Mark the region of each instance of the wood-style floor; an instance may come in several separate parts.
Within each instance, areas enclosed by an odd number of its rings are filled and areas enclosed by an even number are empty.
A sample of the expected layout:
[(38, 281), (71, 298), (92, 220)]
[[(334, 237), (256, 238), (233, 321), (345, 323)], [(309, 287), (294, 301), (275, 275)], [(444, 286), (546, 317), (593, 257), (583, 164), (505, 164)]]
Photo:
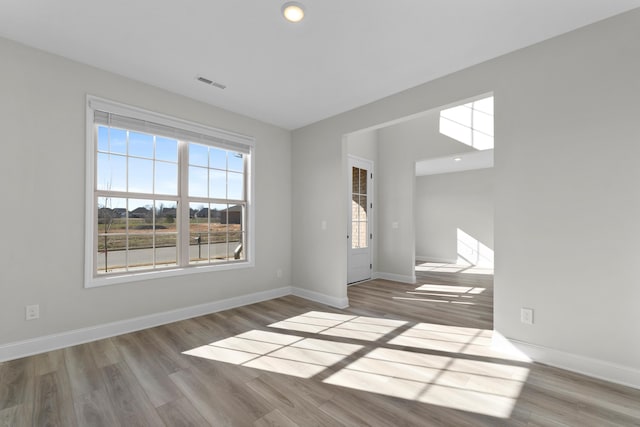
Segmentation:
[(349, 287), (350, 309), (338, 310), (291, 296), (0, 364), (0, 426), (405, 426), (640, 426), (640, 391), (523, 360), (491, 350), (493, 276), (430, 266), (418, 268), (418, 285), (408, 285), (379, 279)]

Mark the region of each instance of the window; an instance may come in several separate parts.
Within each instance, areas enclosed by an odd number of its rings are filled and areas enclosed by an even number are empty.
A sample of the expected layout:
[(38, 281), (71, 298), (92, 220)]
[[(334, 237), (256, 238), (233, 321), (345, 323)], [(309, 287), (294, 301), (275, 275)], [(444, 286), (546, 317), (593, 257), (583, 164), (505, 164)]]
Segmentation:
[(89, 206), (87, 210), (87, 287), (149, 278), (149, 273), (157, 276), (182, 274), (206, 270), (244, 267), (252, 265), (252, 172), (253, 139), (89, 96), (87, 114), (89, 142), (87, 176)]
[(367, 208), (368, 204), (367, 198), (368, 194), (367, 183), (368, 174), (367, 170), (352, 166), (352, 207), (351, 220), (352, 230), (351, 237), (352, 249), (367, 248), (369, 240), (368, 225), (368, 212)]
[(487, 97), (462, 105), (440, 111), (440, 131), (441, 133), (478, 150), (494, 149), (494, 97)]

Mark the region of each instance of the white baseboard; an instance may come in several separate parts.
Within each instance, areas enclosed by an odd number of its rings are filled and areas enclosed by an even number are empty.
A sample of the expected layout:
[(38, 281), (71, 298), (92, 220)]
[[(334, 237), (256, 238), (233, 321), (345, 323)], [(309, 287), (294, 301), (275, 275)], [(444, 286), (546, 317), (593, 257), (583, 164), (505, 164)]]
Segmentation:
[[(290, 287), (280, 288), (169, 311), (50, 335), (17, 342), (0, 345), (0, 362), (6, 361), (80, 344), (178, 321), (289, 295), (293, 295), (337, 308), (348, 308), (348, 298), (338, 298), (305, 289)], [(629, 367), (516, 340), (502, 337), (499, 333), (494, 333), (494, 345), (501, 348), (515, 348), (534, 361), (623, 385), (640, 389), (640, 370)], [(374, 277), (408, 283), (415, 283), (415, 277), (384, 273), (375, 273)]]
[(319, 303), (331, 306), (339, 309), (343, 309), (349, 307), (349, 302), (347, 297), (341, 298), (334, 297), (316, 292), (300, 288), (293, 287), (291, 294), (293, 295)]
[(517, 340), (503, 337), (494, 331), (494, 346), (501, 348), (510, 347), (514, 347), (533, 361), (589, 376), (611, 382), (630, 387), (640, 389), (640, 370), (626, 366), (562, 351)]
[(0, 362), (19, 358), (106, 338), (191, 318), (277, 298), (292, 294), (291, 286), (274, 289), (183, 308), (90, 327), (35, 338), (17, 342), (0, 345)]
[(417, 281), (415, 273), (411, 276), (405, 275), (400, 275), (391, 273), (379, 272), (374, 272), (372, 276), (373, 279), (382, 279), (411, 284), (415, 284)]
[(417, 260), (415, 261), (426, 262), (444, 263), (451, 264), (457, 264), (457, 258), (455, 259), (450, 259), (442, 258), (427, 256), (417, 256), (417, 254), (415, 258)]

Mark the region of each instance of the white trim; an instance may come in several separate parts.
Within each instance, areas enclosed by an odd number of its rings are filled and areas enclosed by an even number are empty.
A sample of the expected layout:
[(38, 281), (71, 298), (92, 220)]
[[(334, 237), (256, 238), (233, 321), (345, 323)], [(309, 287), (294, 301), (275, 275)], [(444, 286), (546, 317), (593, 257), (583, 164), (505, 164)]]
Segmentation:
[(351, 154), (349, 154), (347, 155), (348, 159), (352, 159), (357, 161), (358, 162), (365, 163), (374, 164), (374, 161), (370, 159), (364, 157), (358, 156)]
[(245, 214), (248, 218), (245, 217), (246, 224), (245, 239), (247, 239), (246, 258), (249, 262), (250, 267), (255, 267), (256, 243), (255, 239), (257, 234), (255, 216), (256, 218), (256, 210), (255, 206), (256, 202), (256, 196), (255, 192), (256, 186), (255, 179), (256, 175), (255, 173), (257, 153), (258, 151), (257, 146), (253, 146), (246, 169), (247, 175), (245, 184), (246, 186), (245, 191), (246, 209)]
[(35, 338), (17, 342), (0, 345), (0, 362), (6, 361), (54, 350), (132, 332), (165, 324), (243, 306), (289, 295), (293, 292), (291, 286), (274, 289), (183, 308), (104, 324)]
[(227, 263), (199, 265), (192, 265), (181, 267), (167, 267), (166, 269), (146, 270), (142, 270), (139, 272), (131, 271), (121, 274), (117, 274), (91, 277), (89, 281), (85, 282), (85, 288), (89, 289), (112, 285), (136, 282), (139, 281), (157, 279), (169, 277), (182, 276), (193, 274), (210, 272), (239, 269), (251, 268), (255, 266), (253, 259), (248, 261), (231, 261)]
[(375, 241), (377, 237), (369, 238), (369, 243), (367, 249), (369, 252), (369, 262), (370, 266), (369, 273), (369, 277), (354, 281), (350, 278), (352, 259), (352, 241), (353, 237), (352, 222), (352, 168), (356, 167), (367, 170), (367, 198), (372, 207), (368, 209), (367, 226), (369, 235), (373, 237), (373, 232), (375, 221), (375, 194), (375, 186), (373, 177), (375, 165), (373, 160), (368, 159), (349, 154), (347, 157), (347, 249), (347, 285), (358, 282), (371, 279), (373, 278), (373, 254), (375, 250)]
[(426, 256), (416, 256), (416, 261), (425, 262), (448, 263), (446, 264), (457, 264), (457, 259), (449, 259), (441, 258)]
[[(97, 263), (97, 254), (95, 248), (97, 244), (93, 236), (96, 231), (93, 217), (95, 210), (95, 201), (94, 186), (96, 169), (95, 160), (96, 152), (95, 147), (96, 141), (94, 119), (90, 113), (91, 109), (87, 108), (90, 96), (88, 94), (85, 109), (86, 132), (85, 139), (85, 165), (86, 169), (85, 174), (85, 226), (84, 247), (85, 251), (84, 264), (84, 283), (85, 287), (93, 281), (94, 269)], [(1, 352), (0, 354), (0, 360), (2, 360)], [(87, 244), (90, 240), (91, 245)]]
[(417, 282), (416, 275), (414, 274), (410, 276), (406, 275), (402, 275), (390, 273), (380, 272), (374, 272), (371, 278), (378, 279), (382, 279), (394, 281), (403, 283), (414, 284)]
[(372, 281), (376, 279), (373, 277), (374, 273), (372, 273), (372, 277), (363, 280), (350, 283), (347, 284), (347, 287), (351, 287), (351, 286), (360, 284)]
[(295, 287), (292, 287), (292, 295), (296, 296), (315, 302), (331, 306), (335, 308), (342, 309), (348, 308), (349, 304), (348, 297), (340, 298), (335, 297), (313, 291)]
[(634, 368), (584, 356), (529, 343), (505, 337), (494, 331), (493, 338), (493, 346), (499, 349), (515, 347), (518, 350), (534, 361), (592, 377), (626, 386), (640, 389), (640, 370)]

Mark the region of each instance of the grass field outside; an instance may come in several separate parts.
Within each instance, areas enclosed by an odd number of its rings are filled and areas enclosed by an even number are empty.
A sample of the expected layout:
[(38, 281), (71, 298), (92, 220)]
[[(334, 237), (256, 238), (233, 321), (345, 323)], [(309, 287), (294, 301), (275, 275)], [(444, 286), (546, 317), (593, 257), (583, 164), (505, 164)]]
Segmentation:
[[(114, 218), (107, 224), (99, 222), (98, 227), (98, 252), (104, 252), (106, 247), (108, 251), (113, 251), (129, 249), (143, 249), (157, 247), (174, 247), (177, 243), (177, 229), (175, 221), (169, 220), (159, 221), (154, 225), (148, 223), (144, 218), (129, 218), (127, 227), (127, 220), (123, 218)], [(208, 224), (202, 219), (190, 219), (190, 244), (202, 244), (232, 242), (240, 242), (242, 238), (241, 224), (228, 224), (212, 223)]]

